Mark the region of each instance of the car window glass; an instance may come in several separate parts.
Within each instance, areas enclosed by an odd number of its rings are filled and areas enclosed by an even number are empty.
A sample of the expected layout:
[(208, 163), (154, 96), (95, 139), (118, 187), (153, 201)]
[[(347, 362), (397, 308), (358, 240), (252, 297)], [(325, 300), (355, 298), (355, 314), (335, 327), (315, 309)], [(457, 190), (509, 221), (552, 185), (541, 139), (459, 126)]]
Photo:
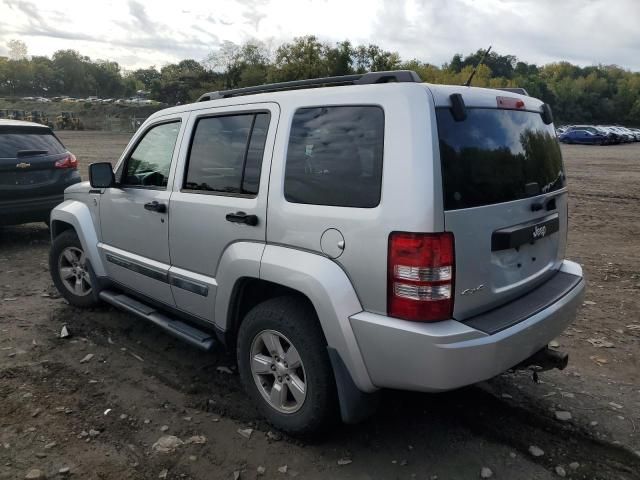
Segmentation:
[(121, 184), (128, 186), (167, 187), (167, 185), (171, 162), (181, 122), (170, 122), (152, 127), (137, 145), (127, 161), (125, 172)]
[(28, 127), (0, 126), (0, 158), (16, 159), (20, 156), (27, 155), (31, 152), (34, 154), (60, 154), (65, 153), (66, 149), (48, 128), (34, 127)]
[(383, 154), (384, 128), (384, 112), (379, 106), (338, 106), (332, 107), (303, 108), (296, 111), (293, 119), (286, 160), (284, 192), (287, 202), (348, 207), (371, 208), (377, 206), (380, 200)]
[[(438, 108), (436, 111), (440, 144), (445, 210), (451, 210), (475, 207), (512, 201), (554, 191), (564, 187), (565, 181), (561, 152), (552, 125), (546, 125), (538, 112), (496, 109), (468, 108), (465, 121), (456, 121), (449, 108)], [(581, 136), (589, 135), (583, 130), (574, 130), (570, 135)]]
[(253, 128), (251, 138), (247, 152), (246, 163), (242, 185), (243, 192), (255, 194), (258, 192), (263, 155), (269, 123), (269, 114), (265, 113), (257, 114)]
[(265, 142), (269, 119), (269, 113), (245, 114), (200, 118), (197, 122), (191, 145), (184, 188), (191, 190), (244, 194), (257, 194)]

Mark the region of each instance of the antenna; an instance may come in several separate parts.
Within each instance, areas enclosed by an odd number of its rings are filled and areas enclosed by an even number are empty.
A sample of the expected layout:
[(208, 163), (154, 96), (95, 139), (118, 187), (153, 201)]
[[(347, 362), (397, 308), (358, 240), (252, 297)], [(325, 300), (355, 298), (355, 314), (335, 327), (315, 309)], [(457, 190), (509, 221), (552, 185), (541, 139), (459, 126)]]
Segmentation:
[(466, 82), (462, 86), (469, 87), (470, 85), (472, 80), (475, 75), (478, 68), (484, 61), (486, 57), (491, 50), (492, 46), (488, 46), (490, 47), (485, 51), (483, 55), (479, 61), (475, 66)]

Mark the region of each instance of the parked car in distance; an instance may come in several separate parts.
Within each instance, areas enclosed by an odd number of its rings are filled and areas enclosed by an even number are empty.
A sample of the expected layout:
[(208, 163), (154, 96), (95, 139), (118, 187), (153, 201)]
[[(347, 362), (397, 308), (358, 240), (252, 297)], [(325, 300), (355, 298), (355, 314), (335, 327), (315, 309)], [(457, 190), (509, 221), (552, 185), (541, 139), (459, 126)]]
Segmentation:
[[(606, 131), (601, 128), (596, 126), (582, 125), (575, 125), (567, 128), (564, 133), (575, 131), (585, 131), (594, 134), (599, 134), (604, 136), (604, 143), (601, 144), (607, 145), (615, 143), (617, 141), (614, 133)], [(596, 142), (594, 144), (600, 144), (602, 143)], [(574, 143), (580, 143), (579, 141)]]
[(578, 129), (576, 130), (570, 130), (559, 136), (558, 138), (560, 142), (570, 144), (604, 145), (608, 142), (606, 135), (601, 133)]
[(628, 128), (628, 130), (632, 132), (635, 136), (636, 137), (636, 141), (640, 141), (640, 129), (636, 128)]
[(77, 161), (74, 155), (69, 152), (49, 127), (35, 123), (11, 120), (0, 120), (0, 224), (16, 224), (39, 221), (48, 222), (51, 210), (63, 201), (64, 189), (81, 181), (77, 168)]
[(639, 140), (638, 136), (634, 130), (630, 128), (624, 127), (617, 127), (618, 129), (623, 131), (623, 132), (629, 136), (630, 140), (630, 141), (635, 142)]
[(581, 266), (565, 259), (568, 195), (563, 161), (549, 106), (530, 96), (483, 88), (424, 84), (414, 71), (392, 71), (285, 83), (203, 94), (199, 102), (161, 110), (150, 116), (134, 135), (114, 168), (109, 162), (90, 165), (90, 181), (67, 188), (64, 202), (52, 212), (49, 266), (56, 287), (72, 306), (92, 307), (104, 300), (205, 351), (221, 345), (235, 352), (242, 384), (263, 415), (277, 428), (297, 435), (329, 428), (339, 414), (346, 423), (360, 421), (373, 411), (382, 388), (437, 392), (455, 389), (494, 377), (508, 369), (536, 365), (544, 369), (566, 367), (568, 355), (546, 348), (574, 319), (585, 289)]
[(609, 126), (608, 128), (619, 135), (623, 143), (629, 143), (635, 141), (635, 136), (618, 126)]

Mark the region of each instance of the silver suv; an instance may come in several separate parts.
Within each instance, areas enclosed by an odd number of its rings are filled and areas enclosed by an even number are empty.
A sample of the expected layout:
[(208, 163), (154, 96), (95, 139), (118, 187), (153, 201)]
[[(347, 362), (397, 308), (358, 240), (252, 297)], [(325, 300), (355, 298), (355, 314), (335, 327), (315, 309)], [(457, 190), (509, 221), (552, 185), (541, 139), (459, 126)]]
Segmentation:
[(566, 366), (567, 356), (547, 349), (548, 342), (561, 333), (574, 318), (585, 287), (580, 266), (564, 259), (567, 234), (567, 192), (563, 164), (548, 106), (533, 98), (508, 91), (424, 84), (414, 72), (399, 71), (309, 80), (204, 94), (199, 102), (156, 112), (139, 128), (113, 170), (109, 162), (90, 165), (90, 181), (67, 188), (64, 202), (51, 213), (51, 273), (59, 291), (73, 306), (91, 307), (101, 300), (127, 311), (206, 351), (220, 345), (237, 351), (238, 370), (245, 388), (268, 420), (281, 430), (302, 435), (326, 427), (339, 413), (345, 422), (356, 422), (373, 411), (381, 388), (434, 392), (450, 390), (490, 378), (516, 366), (535, 363), (543, 368)]

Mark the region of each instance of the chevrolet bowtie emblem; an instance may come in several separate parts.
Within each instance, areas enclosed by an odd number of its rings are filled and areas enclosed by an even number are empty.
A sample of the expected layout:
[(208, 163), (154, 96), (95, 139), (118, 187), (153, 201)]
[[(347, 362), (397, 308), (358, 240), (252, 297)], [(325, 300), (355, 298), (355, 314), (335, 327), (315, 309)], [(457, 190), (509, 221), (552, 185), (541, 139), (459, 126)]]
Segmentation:
[(17, 166), (15, 167), (23, 169), (28, 168), (32, 165), (30, 163), (22, 162), (15, 165)]

